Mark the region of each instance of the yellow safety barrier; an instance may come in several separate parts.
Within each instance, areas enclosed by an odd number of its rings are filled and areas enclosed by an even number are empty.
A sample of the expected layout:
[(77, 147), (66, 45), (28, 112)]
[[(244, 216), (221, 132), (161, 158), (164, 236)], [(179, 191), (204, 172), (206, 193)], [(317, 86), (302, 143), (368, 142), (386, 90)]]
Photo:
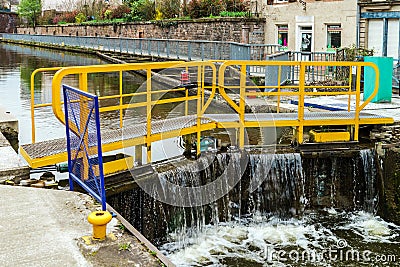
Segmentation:
[[(393, 123), (393, 119), (385, 117), (360, 117), (360, 113), (378, 92), (379, 80), (379, 71), (375, 64), (363, 62), (310, 62), (288, 61), (203, 61), (199, 62), (173, 62), (151, 63), (116, 64), (55, 68), (38, 69), (32, 75), (32, 82), (36, 73), (43, 71), (57, 71), (54, 75), (52, 85), (52, 108), (57, 119), (65, 123), (60, 91), (63, 82), (70, 76), (78, 76), (78, 89), (86, 91), (95, 91), (88, 86), (92, 74), (101, 75), (113, 73), (118, 75), (118, 94), (108, 95), (99, 95), (100, 105), (100, 112), (119, 112), (119, 127), (123, 127), (123, 114), (128, 109), (141, 108), (145, 110), (145, 134), (128, 140), (115, 141), (103, 144), (103, 152), (112, 151), (128, 146), (146, 145), (147, 149), (147, 162), (151, 162), (151, 146), (153, 142), (173, 137), (196, 133), (197, 144), (200, 144), (201, 132), (218, 128), (234, 128), (239, 129), (238, 142), (240, 149), (245, 146), (245, 129), (253, 127), (294, 127), (296, 131), (296, 139), (299, 144), (303, 143), (304, 127), (315, 126), (326, 126), (343, 125), (351, 128), (351, 139), (358, 141), (359, 124), (380, 124)], [(181, 129), (175, 129), (162, 132), (153, 132), (152, 126), (154, 122), (152, 110), (156, 105), (184, 103), (184, 116), (194, 116), (196, 122)], [(331, 118), (317, 117), (313, 118), (307, 117), (310, 113), (306, 111), (305, 100), (310, 97), (317, 96), (338, 96), (340, 95), (347, 97), (347, 111), (350, 116)], [(161, 75), (156, 71), (172, 69), (191, 70), (192, 84), (196, 93), (188, 94), (188, 90), (181, 85), (172, 87), (166, 84), (164, 88), (154, 90), (152, 81)], [(249, 119), (246, 107), (250, 98), (260, 98), (275, 102), (276, 111), (278, 119)], [(214, 100), (217, 88), (220, 95), (235, 112), (222, 121), (202, 120), (210, 104)], [(361, 72), (366, 67), (373, 68), (376, 74), (375, 89), (368, 99), (362, 103), (360, 99), (361, 87)], [(33, 158), (24, 150), (28, 147), (22, 147), (21, 152), (32, 167), (38, 167), (66, 160), (66, 152), (62, 151), (42, 157)], [(133, 71), (138, 72), (145, 76), (146, 82), (142, 91), (125, 93), (124, 73)], [(273, 85), (256, 85), (248, 80), (254, 68), (264, 68), (268, 73), (273, 67), (276, 72)], [(340, 70), (346, 70), (346, 75), (341, 77), (343, 84), (316, 84), (310, 83), (310, 76), (315, 69), (320, 71), (313, 78), (322, 81), (336, 78)], [(291, 97), (297, 99), (297, 113), (283, 114), (281, 106), (282, 99)], [(184, 96), (180, 95), (163, 98), (156, 97), (170, 92), (182, 92)], [(32, 109), (51, 105), (49, 104), (36, 104), (32, 99)], [(240, 98), (236, 103), (227, 90), (234, 93)], [(294, 79), (290, 83), (280, 82), (288, 77)], [(141, 99), (133, 103), (128, 103), (130, 98)], [(31, 138), (35, 141), (34, 126)], [(189, 103), (196, 106), (191, 106), (192, 115), (189, 111)], [(198, 155), (201, 147), (196, 145)], [(210, 93), (205, 97), (206, 90)], [(207, 68), (207, 79), (205, 72)], [(324, 112), (328, 114), (335, 112)], [(34, 90), (32, 86), (32, 96)]]
[[(173, 62), (151, 63), (117, 64), (102, 65), (90, 66), (66, 67), (59, 70), (54, 76), (52, 86), (52, 103), (53, 111), (57, 119), (65, 124), (65, 117), (62, 108), (62, 104), (61, 97), (59, 92), (61, 87), (63, 78), (69, 75), (78, 75), (79, 79), (79, 90), (88, 91), (88, 74), (99, 73), (110, 73), (115, 72), (119, 73), (120, 81), (119, 85), (120, 91), (119, 95), (105, 96), (99, 96), (99, 100), (110, 99), (119, 99), (119, 105), (100, 107), (99, 112), (106, 112), (119, 110), (120, 114), (120, 127), (122, 127), (123, 110), (132, 108), (145, 107), (146, 111), (147, 132), (146, 137), (130, 144), (132, 145), (144, 142), (147, 147), (147, 162), (151, 162), (151, 143), (162, 139), (181, 135), (187, 133), (197, 133), (197, 142), (200, 143), (201, 132), (210, 129), (210, 125), (205, 125), (201, 124), (201, 118), (207, 108), (210, 104), (214, 97), (216, 89), (216, 66), (211, 62), (199, 61), (201, 62)], [(152, 134), (151, 124), (152, 118), (152, 110), (153, 106), (171, 103), (185, 102), (185, 112), (188, 113), (188, 101), (197, 100), (196, 104), (197, 108), (196, 112), (197, 120), (196, 126), (189, 127), (189, 129), (179, 131), (169, 134)], [(184, 87), (174, 88), (168, 88), (164, 90), (152, 90), (152, 78), (157, 76), (156, 70), (173, 69), (177, 69), (197, 68), (196, 80), (197, 88), (197, 95), (189, 96), (187, 91)], [(122, 73), (129, 71), (144, 71), (146, 76), (146, 91), (143, 92), (123, 94)], [(158, 99), (154, 100), (153, 95), (163, 94), (177, 91), (185, 91), (185, 96), (166, 99)], [(145, 96), (147, 100), (142, 102), (125, 104), (123, 99), (127, 98), (138, 97), (139, 96)], [(122, 148), (122, 140), (118, 142), (103, 147), (103, 151), (110, 151)], [(204, 79), (204, 67), (212, 70), (210, 86), (206, 86)], [(206, 103), (204, 93), (206, 89), (212, 91)], [(200, 153), (200, 147), (198, 146), (198, 153)], [(129, 144), (129, 139), (124, 141)]]
[(53, 67), (49, 68), (40, 68), (33, 71), (31, 75), (30, 84), (30, 92), (31, 96), (30, 103), (31, 109), (30, 107), (31, 113), (31, 127), (32, 125), (31, 135), (32, 143), (36, 143), (36, 136), (35, 115), (35, 108), (50, 107), (52, 106), (52, 103), (46, 103), (36, 104), (35, 101), (35, 78), (36, 74), (40, 73), (49, 72), (54, 72), (59, 70), (63, 67)]
[[(244, 148), (244, 128), (249, 127), (291, 126), (296, 127), (296, 139), (300, 144), (303, 143), (303, 131), (305, 126), (349, 125), (354, 125), (354, 140), (358, 142), (358, 135), (360, 120), (360, 112), (374, 97), (377, 94), (379, 86), (379, 70), (375, 64), (364, 62), (336, 62), (320, 61), (316, 62), (306, 61), (226, 61), (220, 66), (218, 79), (219, 83), (219, 92), (223, 97), (239, 115), (239, 123), (231, 123), (230, 127), (239, 127), (239, 146)], [(249, 122), (245, 120), (245, 101), (248, 96), (259, 97), (269, 97), (273, 96), (277, 97), (277, 111), (279, 114), (280, 106), (280, 100), (282, 96), (298, 96), (297, 117), (297, 121), (285, 121), (285, 120)], [(323, 119), (305, 120), (304, 115), (305, 106), (304, 104), (305, 96), (325, 96), (328, 95), (348, 95), (348, 105), (347, 110), (350, 111), (350, 105), (351, 97), (355, 95), (355, 113), (354, 117), (347, 119), (329, 120)], [(346, 67), (350, 70), (347, 79), (347, 85), (305, 85), (306, 70), (315, 67), (319, 68), (323, 67), (327, 68), (332, 67)], [(278, 66), (277, 85), (264, 86), (248, 85), (246, 81), (248, 70), (253, 66)], [(374, 69), (376, 76), (374, 91), (363, 104), (360, 104), (360, 95), (361, 71), (363, 67), (370, 67)], [(299, 81), (297, 85), (281, 85), (279, 82), (281, 78), (282, 67), (297, 67), (299, 71)], [(234, 86), (227, 86), (224, 84), (225, 78), (225, 70), (229, 67), (233, 67), (238, 66), (240, 73), (240, 85)], [(239, 106), (232, 100), (225, 91), (227, 88), (231, 90), (237, 89), (240, 98)], [(318, 88), (347, 88), (347, 91), (341, 92), (334, 91), (328, 92), (319, 92)], [(353, 68), (351, 67), (356, 67), (356, 85), (355, 90), (352, 90), (352, 74)], [(382, 124), (382, 118), (369, 121), (370, 124)], [(276, 89), (276, 92), (263, 92), (259, 89)], [(394, 123), (391, 118), (384, 123)], [(290, 91), (281, 91), (284, 89), (293, 89)], [(251, 90), (255, 88), (258, 92)], [(313, 89), (308, 91), (305, 89)]]

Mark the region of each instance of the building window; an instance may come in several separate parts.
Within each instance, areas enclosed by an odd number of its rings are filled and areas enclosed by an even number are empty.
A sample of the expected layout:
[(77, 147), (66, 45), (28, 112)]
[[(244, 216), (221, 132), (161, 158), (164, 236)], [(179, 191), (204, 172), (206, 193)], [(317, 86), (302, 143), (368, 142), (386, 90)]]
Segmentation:
[(341, 34), (342, 30), (341, 25), (328, 25), (327, 28), (327, 50), (334, 50), (337, 48), (341, 47)]
[(278, 44), (282, 46), (286, 49), (287, 49), (288, 43), (288, 25), (278, 25)]

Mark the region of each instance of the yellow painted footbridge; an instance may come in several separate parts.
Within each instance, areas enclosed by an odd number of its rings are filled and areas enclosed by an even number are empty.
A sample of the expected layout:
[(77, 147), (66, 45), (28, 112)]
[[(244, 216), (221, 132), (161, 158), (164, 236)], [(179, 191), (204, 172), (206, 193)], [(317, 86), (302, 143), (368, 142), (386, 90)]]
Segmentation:
[[(304, 141), (304, 131), (309, 128), (346, 126), (346, 135), (345, 140), (358, 141), (360, 125), (393, 124), (393, 118), (369, 114), (363, 111), (378, 92), (379, 80), (379, 70), (373, 63), (359, 62), (312, 62), (290, 61), (216, 61), (182, 62), (175, 62), (119, 64), (52, 68), (42, 68), (33, 72), (31, 79), (31, 86), (32, 143), (20, 146), (21, 153), (32, 168), (55, 164), (67, 160), (66, 142), (65, 138), (36, 142), (35, 137), (35, 110), (51, 106), (54, 114), (60, 122), (65, 124), (65, 120), (61, 90), (62, 84), (67, 84), (83, 91), (89, 91), (99, 96), (102, 119), (117, 121), (116, 125), (102, 128), (102, 151), (107, 152), (135, 146), (146, 147), (147, 162), (151, 162), (152, 143), (164, 139), (192, 134), (198, 145), (204, 132), (216, 129), (235, 129), (238, 148), (247, 146), (246, 128), (281, 127), (292, 127), (295, 134), (295, 141), (301, 145)], [(34, 93), (35, 75), (42, 72), (54, 72), (52, 83), (52, 103), (35, 104)], [(338, 111), (329, 111), (305, 107), (305, 100), (320, 96), (344, 96), (347, 100), (347, 107)], [(365, 101), (361, 101), (361, 76), (364, 68), (372, 68), (376, 73), (375, 90)], [(102, 75), (111, 75), (114, 80), (112, 93), (99, 87), (95, 80)], [(134, 74), (143, 76), (145, 82), (138, 88), (132, 89), (126, 77)], [(252, 80), (261, 78), (251, 76), (256, 67), (259, 74), (261, 68), (266, 73), (264, 85), (256, 85)], [(335, 134), (331, 133), (331, 137), (322, 137), (323, 141), (335, 141)], [(250, 108), (256, 105), (265, 107), (262, 112)], [(295, 104), (289, 109), (284, 105), (293, 99)], [(200, 145), (196, 151), (200, 154)], [(157, 109), (162, 106), (170, 108)]]

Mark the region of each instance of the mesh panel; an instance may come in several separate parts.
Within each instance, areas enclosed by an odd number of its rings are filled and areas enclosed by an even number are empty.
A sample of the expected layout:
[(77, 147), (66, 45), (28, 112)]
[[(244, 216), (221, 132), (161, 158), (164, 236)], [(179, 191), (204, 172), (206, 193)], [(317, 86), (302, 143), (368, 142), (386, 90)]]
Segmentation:
[(92, 95), (68, 86), (63, 85), (64, 99), (65, 99), (64, 106), (66, 113), (67, 140), (68, 160), (71, 190), (73, 188), (71, 179), (76, 182), (100, 202), (101, 202), (104, 210), (106, 209), (104, 182), (104, 178), (102, 166), (99, 113), (97, 96)]

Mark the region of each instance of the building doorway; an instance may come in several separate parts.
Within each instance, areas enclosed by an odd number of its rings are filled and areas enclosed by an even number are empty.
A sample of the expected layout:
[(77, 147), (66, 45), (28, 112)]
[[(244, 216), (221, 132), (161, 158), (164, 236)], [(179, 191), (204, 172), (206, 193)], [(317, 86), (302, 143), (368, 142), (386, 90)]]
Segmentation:
[(300, 51), (303, 52), (312, 52), (312, 28), (310, 27), (301, 27), (300, 33), (301, 39)]
[(311, 53), (313, 50), (313, 36), (312, 27), (310, 26), (303, 26), (299, 27), (299, 36), (298, 49), (301, 53), (301, 60), (304, 61), (308, 61), (312, 60)]

